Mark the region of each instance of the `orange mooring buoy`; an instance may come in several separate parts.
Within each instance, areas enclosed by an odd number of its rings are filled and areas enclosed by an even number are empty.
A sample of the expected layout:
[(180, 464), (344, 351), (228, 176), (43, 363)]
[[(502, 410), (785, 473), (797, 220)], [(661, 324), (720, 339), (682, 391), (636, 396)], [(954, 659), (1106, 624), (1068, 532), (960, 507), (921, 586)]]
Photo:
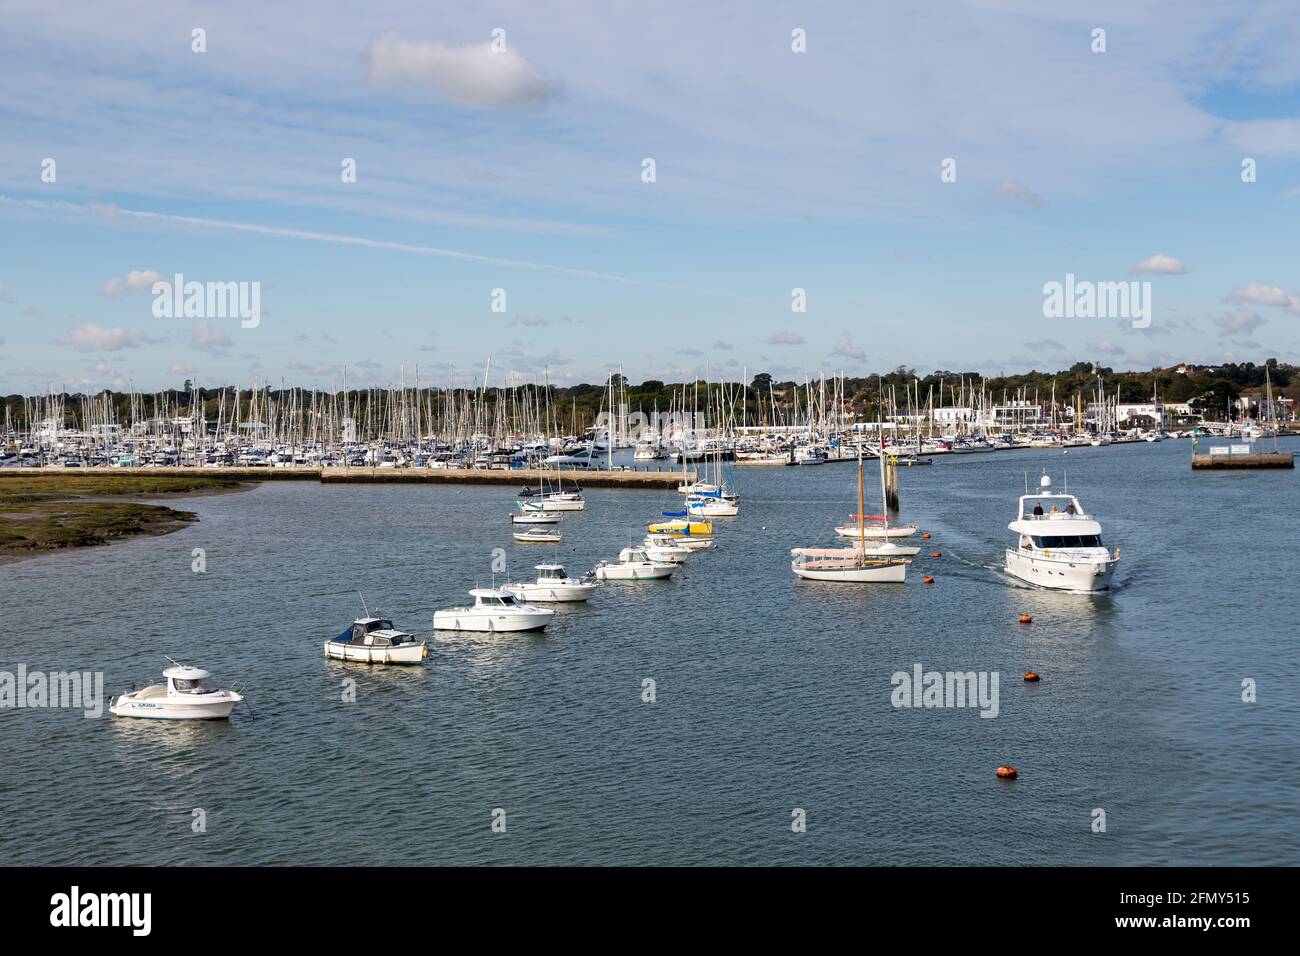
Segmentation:
[(1028, 614), (1021, 614), (1019, 617), (1019, 623), (1026, 624), (1032, 623), (1032, 617)]
[(932, 558), (940, 558), (941, 556), (941, 552), (937, 550), (932, 552)]
[(995, 772), (997, 777), (1003, 779), (1016, 779), (1018, 775), (1018, 771), (1013, 766), (999, 766)]
[(934, 580), (933, 576), (928, 576), (928, 575), (922, 578), (922, 583), (928, 585), (933, 584)]
[(928, 532), (923, 532), (922, 534), (922, 538), (927, 540), (931, 538), (931, 534)]
[(1024, 680), (1027, 682), (1038, 682), (1040, 679), (1040, 675), (1035, 672), (1030, 671), (1024, 675)]

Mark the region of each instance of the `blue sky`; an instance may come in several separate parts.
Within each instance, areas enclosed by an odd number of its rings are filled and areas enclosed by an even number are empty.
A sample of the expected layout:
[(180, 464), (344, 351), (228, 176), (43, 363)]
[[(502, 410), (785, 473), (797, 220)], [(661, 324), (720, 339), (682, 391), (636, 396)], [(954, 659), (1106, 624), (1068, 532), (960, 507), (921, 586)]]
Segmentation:
[[(1300, 358), (1300, 20), (1290, 3), (1038, 3), (1001, 1), (882, 6), (841, 3), (606, 3), (356, 4), (0, 3), (0, 392), (265, 381), (307, 385), (370, 384), (480, 381), (490, 355), (492, 380), (597, 381), (619, 366), (633, 379), (867, 372), (903, 364), (994, 373), (1098, 361), (1123, 369), (1166, 364)], [(191, 280), (261, 282), (262, 322), (154, 318), (148, 284), (126, 276), (181, 273)], [(1151, 281), (1153, 320), (1144, 331), (1121, 319), (1045, 319), (1042, 286), (1070, 274), (1094, 281)], [(807, 312), (791, 312), (793, 288), (806, 289)], [(341, 181), (343, 159), (357, 160), (357, 182)], [(941, 182), (940, 163), (955, 158), (957, 181)], [(1242, 158), (1255, 159), (1256, 182), (1241, 182)], [(206, 30), (206, 53), (191, 51), (193, 29)], [(43, 159), (56, 160), (56, 182), (41, 182)], [(791, 51), (793, 29), (805, 30), (807, 53)], [(642, 182), (643, 158), (656, 160), (656, 182)], [(1095, 27), (1106, 29), (1106, 52), (1092, 51)], [(490, 310), (496, 288), (506, 290), (506, 312)], [(504, 30), (505, 53), (490, 50), (494, 29)]]

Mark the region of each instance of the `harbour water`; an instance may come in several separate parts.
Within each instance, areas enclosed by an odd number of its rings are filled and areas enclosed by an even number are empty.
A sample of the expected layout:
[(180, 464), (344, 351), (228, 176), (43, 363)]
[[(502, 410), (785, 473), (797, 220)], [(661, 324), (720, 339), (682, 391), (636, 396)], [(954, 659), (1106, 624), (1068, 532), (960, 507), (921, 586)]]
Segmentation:
[[(425, 667), (382, 668), (325, 661), (320, 645), (361, 613), (358, 592), (399, 626), (427, 637), (433, 609), (463, 602), (467, 588), (492, 582), (492, 549), (505, 548), (514, 581), (557, 550), (512, 542), (512, 491), (492, 486), (383, 486), (269, 482), (247, 492), (185, 501), (202, 520), (174, 534), (0, 567), (7, 621), (0, 670), (103, 671), (108, 694), (157, 681), (168, 656), (213, 670), (220, 685), (244, 688), (251, 704), (226, 725), (83, 718), (78, 710), (0, 710), (0, 855), (8, 864), (1291, 864), (1300, 852), (1300, 741), (1294, 590), (1300, 525), (1295, 472), (1191, 473), (1186, 441), (945, 457), (901, 473), (903, 518), (932, 533), (904, 585), (848, 586), (795, 581), (788, 549), (828, 543), (857, 506), (853, 467), (735, 469), (742, 516), (719, 524), (719, 543), (665, 583), (602, 586), (588, 605), (563, 606), (542, 636), (439, 636)], [(1018, 494), (1046, 468), (1101, 519), (1106, 544), (1123, 549), (1114, 592), (1094, 597), (1031, 590), (999, 571)], [(565, 517), (558, 559), (578, 573), (642, 536), (646, 521), (681, 504), (675, 493), (591, 489), (586, 512)], [(976, 709), (899, 709), (891, 705), (891, 674), (923, 669), (999, 672), (999, 716), (983, 720)], [(994, 779), (1002, 763), (1020, 768), (1017, 782)], [(192, 572), (192, 549), (205, 549), (206, 573)], [(1258, 702), (1242, 702), (1245, 678), (1257, 682)], [(806, 833), (791, 830), (794, 809), (806, 811)], [(492, 830), (494, 809), (505, 810), (505, 833)], [(643, 702), (644, 680), (654, 680), (655, 702)]]

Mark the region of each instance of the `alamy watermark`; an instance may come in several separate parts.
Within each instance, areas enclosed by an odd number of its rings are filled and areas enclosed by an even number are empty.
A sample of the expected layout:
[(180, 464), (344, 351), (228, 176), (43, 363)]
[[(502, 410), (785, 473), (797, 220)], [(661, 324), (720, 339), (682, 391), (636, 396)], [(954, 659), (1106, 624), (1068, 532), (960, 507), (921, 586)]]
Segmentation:
[(1070, 318), (1131, 319), (1133, 329), (1144, 329), (1151, 325), (1151, 281), (1096, 282), (1076, 279), (1074, 273), (1066, 273), (1065, 282), (1049, 281), (1043, 287), (1043, 315), (1048, 318)]
[(891, 691), (891, 702), (895, 708), (979, 708), (981, 718), (997, 718), (999, 711), (999, 672), (950, 672), (924, 671), (922, 663), (916, 663), (911, 673), (899, 670), (890, 677), (895, 690)]
[(210, 319), (238, 318), (242, 328), (256, 328), (260, 323), (260, 281), (214, 282), (185, 281), (183, 274), (176, 273), (172, 282), (161, 280), (154, 283), (151, 290), (154, 297), (152, 309), (154, 316), (160, 318), (187, 318)]
[(84, 717), (101, 717), (104, 711), (103, 672), (54, 672), (28, 671), (25, 665), (20, 664), (15, 671), (0, 671), (0, 709), (55, 708), (82, 709)]

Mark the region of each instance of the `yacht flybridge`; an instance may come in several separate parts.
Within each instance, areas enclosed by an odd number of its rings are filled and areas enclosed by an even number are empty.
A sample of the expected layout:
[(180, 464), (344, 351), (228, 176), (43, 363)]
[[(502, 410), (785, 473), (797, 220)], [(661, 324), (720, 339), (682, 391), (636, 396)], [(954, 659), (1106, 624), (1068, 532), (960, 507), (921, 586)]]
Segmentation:
[(1119, 555), (1119, 548), (1112, 552), (1102, 545), (1100, 524), (1086, 512), (1077, 498), (1067, 493), (1053, 493), (1051, 479), (1044, 470), (1038, 494), (1025, 494), (1019, 498), (1017, 516), (1007, 527), (1017, 535), (1017, 545), (1006, 549), (1006, 572), (1037, 587), (1080, 592), (1093, 592), (1108, 589)]

